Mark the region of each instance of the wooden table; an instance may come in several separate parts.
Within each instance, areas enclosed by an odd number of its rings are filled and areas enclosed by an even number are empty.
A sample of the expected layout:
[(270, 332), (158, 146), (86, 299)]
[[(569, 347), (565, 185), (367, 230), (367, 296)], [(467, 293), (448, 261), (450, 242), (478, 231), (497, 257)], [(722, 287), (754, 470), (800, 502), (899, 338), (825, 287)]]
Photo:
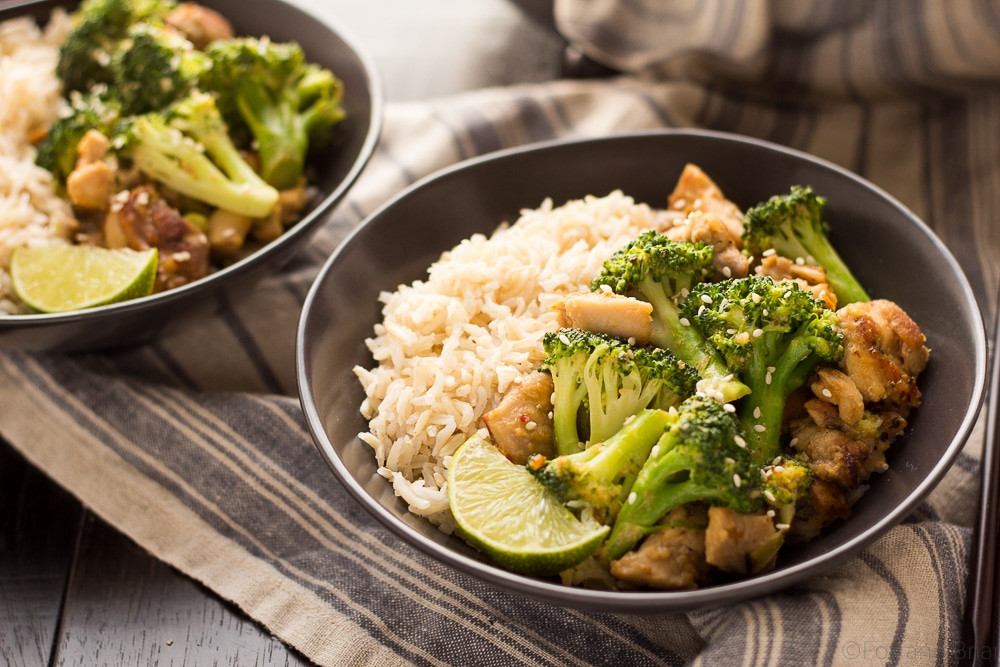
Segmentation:
[[(162, 563), (92, 513), (25, 460), (9, 444), (0, 440), (0, 664), (7, 665), (161, 665), (200, 664), (283, 665), (307, 662), (236, 609), (190, 579)], [(372, 57), (383, 76), (387, 101), (416, 100), (486, 86), (553, 79), (563, 73), (566, 62), (562, 42), (550, 27), (547, 2), (526, 1), (517, 6), (504, 0), (297, 0), (348, 29)]]

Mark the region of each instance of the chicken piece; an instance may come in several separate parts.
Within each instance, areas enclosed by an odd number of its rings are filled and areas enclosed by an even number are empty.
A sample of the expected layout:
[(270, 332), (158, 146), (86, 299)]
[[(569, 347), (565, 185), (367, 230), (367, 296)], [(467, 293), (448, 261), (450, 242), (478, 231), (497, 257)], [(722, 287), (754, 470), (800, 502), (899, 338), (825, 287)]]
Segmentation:
[(165, 18), (166, 23), (180, 32), (193, 44), (196, 49), (202, 50), (213, 41), (221, 39), (231, 39), (234, 35), (234, 30), (230, 22), (220, 13), (194, 2), (182, 2), (169, 12)]
[(71, 204), (76, 207), (98, 211), (102, 211), (108, 208), (115, 189), (115, 172), (105, 161), (96, 161), (76, 166), (67, 177), (66, 188)]
[(222, 209), (217, 209), (208, 216), (206, 223), (206, 230), (212, 257), (219, 263), (224, 263), (235, 258), (244, 245), (247, 234), (253, 223), (253, 219), (247, 216)]
[(757, 559), (756, 551), (770, 551), (767, 547), (780, 537), (771, 517), (763, 514), (739, 514), (727, 507), (711, 507), (708, 511), (708, 524), (705, 534), (705, 557), (707, 562), (725, 572), (737, 574), (757, 573), (770, 562), (772, 558)]
[(145, 185), (126, 192), (106, 216), (104, 226), (105, 241), (108, 247), (129, 247), (136, 250), (143, 250), (153, 247), (158, 248), (158, 267), (154, 290), (158, 292), (183, 285), (205, 276), (209, 267), (209, 245), (206, 235), (159, 196), (153, 187)]
[(76, 165), (87, 164), (103, 160), (107, 157), (111, 142), (104, 134), (95, 129), (90, 129), (83, 136), (77, 146), (77, 151), (78, 157)]
[(838, 413), (841, 420), (850, 425), (857, 423), (864, 416), (864, 399), (852, 380), (843, 372), (834, 368), (822, 367), (817, 370), (817, 380), (811, 384), (811, 390), (816, 397), (822, 400), (838, 406)]
[(645, 301), (616, 294), (610, 291), (570, 294), (557, 305), (559, 327), (572, 327), (632, 340), (638, 345), (646, 345), (650, 340), (652, 323), (652, 305)]
[(77, 160), (72, 171), (67, 177), (66, 183), (67, 193), (72, 204), (76, 207), (97, 211), (105, 211), (109, 207), (111, 198), (114, 194), (116, 173), (113, 165), (106, 161), (111, 141), (99, 131), (90, 128), (84, 135), (77, 145)]
[(668, 210), (680, 211), (687, 215), (694, 211), (701, 211), (721, 220), (727, 229), (731, 238), (737, 243), (737, 249), (742, 249), (743, 213), (733, 202), (726, 199), (718, 185), (698, 166), (689, 163), (685, 167), (668, 199)]
[(713, 265), (718, 278), (741, 278), (747, 276), (749, 269), (747, 258), (740, 252), (741, 242), (740, 237), (734, 237), (729, 228), (721, 218), (714, 214), (696, 210), (689, 213), (683, 221), (666, 231), (664, 235), (675, 241), (702, 242), (714, 248)]
[(886, 469), (885, 452), (894, 440), (906, 428), (906, 420), (897, 413), (889, 411), (881, 413), (866, 412), (862, 418), (853, 424), (847, 424), (840, 417), (837, 408), (832, 404), (819, 399), (811, 399), (805, 403), (807, 417), (794, 420), (790, 426), (792, 447), (805, 454), (815, 477), (835, 483), (847, 490), (857, 489), (873, 472), (882, 472)]
[(755, 270), (755, 274), (772, 277), (776, 282), (785, 281), (793, 281), (802, 289), (812, 292), (814, 298), (825, 302), (828, 309), (835, 309), (837, 304), (836, 296), (827, 281), (825, 270), (817, 266), (806, 264), (799, 264), (785, 257), (771, 254), (762, 258)]
[(683, 506), (670, 511), (659, 523), (662, 527), (648, 536), (637, 549), (610, 563), (611, 574), (618, 579), (638, 586), (672, 590), (697, 588), (705, 579), (710, 569), (705, 559), (705, 530), (696, 526), (706, 525), (707, 515), (703, 509)]
[(916, 323), (895, 302), (881, 299), (849, 304), (837, 311), (839, 325), (844, 334), (844, 356), (839, 365), (854, 382), (866, 402), (885, 402), (905, 415), (908, 409), (919, 405), (921, 396), (916, 377), (925, 369), (929, 356), (929, 349), (925, 346), (926, 338)]
[(483, 419), (497, 448), (514, 463), (524, 465), (532, 454), (541, 454), (548, 458), (556, 457), (551, 398), (554, 388), (551, 374), (543, 372), (534, 372), (521, 377), (502, 398), (496, 408), (484, 414)]
[(809, 490), (809, 496), (803, 508), (798, 511), (787, 536), (789, 542), (805, 542), (819, 535), (825, 526), (838, 519), (847, 519), (850, 515), (850, 507), (843, 488), (834, 483), (818, 478), (814, 478)]

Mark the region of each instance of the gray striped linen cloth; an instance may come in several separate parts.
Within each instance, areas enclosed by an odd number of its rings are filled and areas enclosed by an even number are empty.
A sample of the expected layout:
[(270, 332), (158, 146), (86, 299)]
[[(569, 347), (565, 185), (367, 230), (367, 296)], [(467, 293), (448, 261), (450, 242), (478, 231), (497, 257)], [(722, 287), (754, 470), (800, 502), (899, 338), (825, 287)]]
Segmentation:
[(474, 155), (538, 140), (664, 127), (710, 128), (767, 139), (818, 155), (866, 177), (899, 199), (932, 227), (961, 261), (985, 312), (994, 301), (1000, 256), (1000, 4), (993, 2), (694, 2), (558, 0), (555, 20), (578, 52), (621, 72), (619, 76), (482, 90), (435, 100), (388, 105), (382, 142), (365, 173), (310, 246), (251, 292), (223, 297), (216, 315), (193, 327), (120, 352), (69, 356), (10, 352), (0, 355), (0, 433), (28, 458), (100, 515), (154, 554), (237, 605), (311, 660), (323, 664), (625, 664), (951, 664), (969, 655), (960, 633), (978, 482), (981, 431), (978, 427), (953, 469), (915, 514), (849, 561), (794, 588), (732, 606), (683, 614), (606, 614), (563, 609), (514, 595), (450, 570), (407, 546), (373, 519), (339, 487), (312, 445), (294, 391), (294, 332), (302, 300), (322, 261), (366, 214), (419, 177)]

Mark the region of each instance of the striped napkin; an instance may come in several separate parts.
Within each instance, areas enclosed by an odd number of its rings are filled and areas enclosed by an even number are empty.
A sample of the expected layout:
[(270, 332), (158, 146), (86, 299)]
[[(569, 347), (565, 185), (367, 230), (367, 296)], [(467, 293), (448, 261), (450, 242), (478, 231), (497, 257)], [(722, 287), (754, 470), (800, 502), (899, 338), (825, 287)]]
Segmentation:
[(797, 587), (730, 607), (684, 614), (604, 614), (563, 609), (508, 593), (448, 569), (399, 541), (340, 488), (314, 448), (295, 397), (294, 332), (303, 298), (324, 259), (363, 217), (415, 179), (462, 159), (533, 141), (663, 127), (699, 127), (745, 134), (803, 149), (859, 173), (894, 195), (928, 223), (960, 259), (982, 304), (994, 304), (1000, 258), (1000, 6), (995, 2), (691, 2), (558, 0), (555, 20), (577, 53), (622, 73), (611, 77), (482, 90), (435, 100), (388, 105), (382, 142), (365, 173), (310, 246), (251, 292), (221, 297), (218, 315), (135, 348), (102, 355), (0, 354), (0, 435), (107, 521), (157, 556), (226, 598), (316, 663), (332, 665), (451, 664), (725, 664), (742, 655), (748, 664), (950, 664), (969, 655), (960, 633), (982, 437), (978, 428), (954, 467), (915, 514), (851, 560)]

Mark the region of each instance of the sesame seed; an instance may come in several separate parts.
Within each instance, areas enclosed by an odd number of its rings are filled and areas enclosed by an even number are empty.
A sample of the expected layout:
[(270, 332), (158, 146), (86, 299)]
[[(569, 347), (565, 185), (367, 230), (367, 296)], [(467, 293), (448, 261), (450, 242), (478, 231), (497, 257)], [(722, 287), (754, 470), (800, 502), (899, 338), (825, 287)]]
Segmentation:
[(795, 263), (800, 266), (805, 264), (805, 261), (803, 257), (798, 257), (795, 259)]
[(656, 457), (658, 455), (659, 451), (659, 445), (657, 444), (651, 448), (649, 455), (650, 458)]
[(700, 305), (698, 310), (696, 315), (700, 316), (702, 315), (706, 307), (703, 303), (702, 305)]
[(753, 415), (755, 419), (759, 419), (761, 416), (761, 411), (759, 406), (758, 406), (754, 408)]
[(702, 294), (700, 298), (703, 303), (707, 304), (711, 304), (711, 298), (707, 295)]
[(766, 427), (762, 424), (758, 424), (753, 427), (756, 432), (761, 433), (766, 431)]
[(726, 331), (727, 335), (731, 335), (730, 336), (738, 334), (738, 330), (733, 328), (728, 328)]
[(722, 270), (722, 274), (727, 278), (731, 277), (732, 273), (731, 268), (727, 266), (724, 266)]
[(725, 403), (724, 405), (723, 403), (723, 409), (727, 412), (732, 413), (736, 413), (736, 407), (729, 403)]
[(679, 321), (681, 325), (686, 327), (690, 326), (690, 322), (687, 318), (683, 317), (679, 319)]
[(765, 490), (764, 493), (765, 498), (770, 502), (776, 502), (776, 498), (773, 493), (769, 490)]
[(774, 525), (777, 530), (786, 530), (790, 528), (790, 525), (786, 523), (779, 523)]
[(752, 293), (754, 294), (751, 294), (751, 299), (755, 304), (760, 302), (761, 298), (760, 294), (756, 293)]
[(734, 441), (736, 445), (742, 448), (745, 448), (747, 444), (745, 440), (745, 439), (738, 435), (737, 435), (735, 436), (734, 437)]
[(759, 328), (756, 328), (752, 333), (753, 338), (758, 338), (764, 334), (763, 330)]
[(680, 210), (685, 208), (687, 204), (686, 200), (683, 198), (679, 198), (674, 201), (673, 208)]
[(763, 258), (764, 257), (768, 257), (776, 254), (776, 250), (774, 248), (770, 248), (766, 250), (762, 253)]
[(730, 465), (735, 464), (735, 460), (732, 458), (727, 456), (724, 459), (725, 462)]
[(637, 498), (637, 494), (634, 492), (630, 492), (629, 496), (628, 497), (627, 502), (629, 505), (634, 504)]
[(826, 398), (832, 398), (832, 392), (827, 388), (823, 388), (821, 392), (822, 395)]
[(570, 345), (571, 343), (570, 339), (569, 338), (566, 334), (560, 334), (559, 337), (560, 342), (561, 342), (565, 345)]
[(798, 442), (799, 441), (798, 437), (793, 437), (790, 442), (789, 444), (792, 446), (795, 446)]
[(768, 510), (766, 513), (767, 516), (772, 518), (776, 515), (775, 514), (774, 510)]
[(532, 421), (528, 421), (525, 425), (525, 430), (530, 431), (534, 430), (537, 426), (536, 422)]
[(766, 373), (765, 378), (765, 383), (769, 386), (772, 382), (772, 374), (770, 371)]
[(733, 478), (733, 483), (736, 488), (740, 488), (742, 483), (742, 481), (739, 475), (734, 473)]
[(771, 372), (772, 373), (776, 371), (776, 367), (772, 366), (767, 366), (766, 368), (767, 372)]
[(773, 459), (772, 464), (774, 466), (776, 466), (780, 464), (782, 460), (782, 459), (781, 455), (777, 456)]

